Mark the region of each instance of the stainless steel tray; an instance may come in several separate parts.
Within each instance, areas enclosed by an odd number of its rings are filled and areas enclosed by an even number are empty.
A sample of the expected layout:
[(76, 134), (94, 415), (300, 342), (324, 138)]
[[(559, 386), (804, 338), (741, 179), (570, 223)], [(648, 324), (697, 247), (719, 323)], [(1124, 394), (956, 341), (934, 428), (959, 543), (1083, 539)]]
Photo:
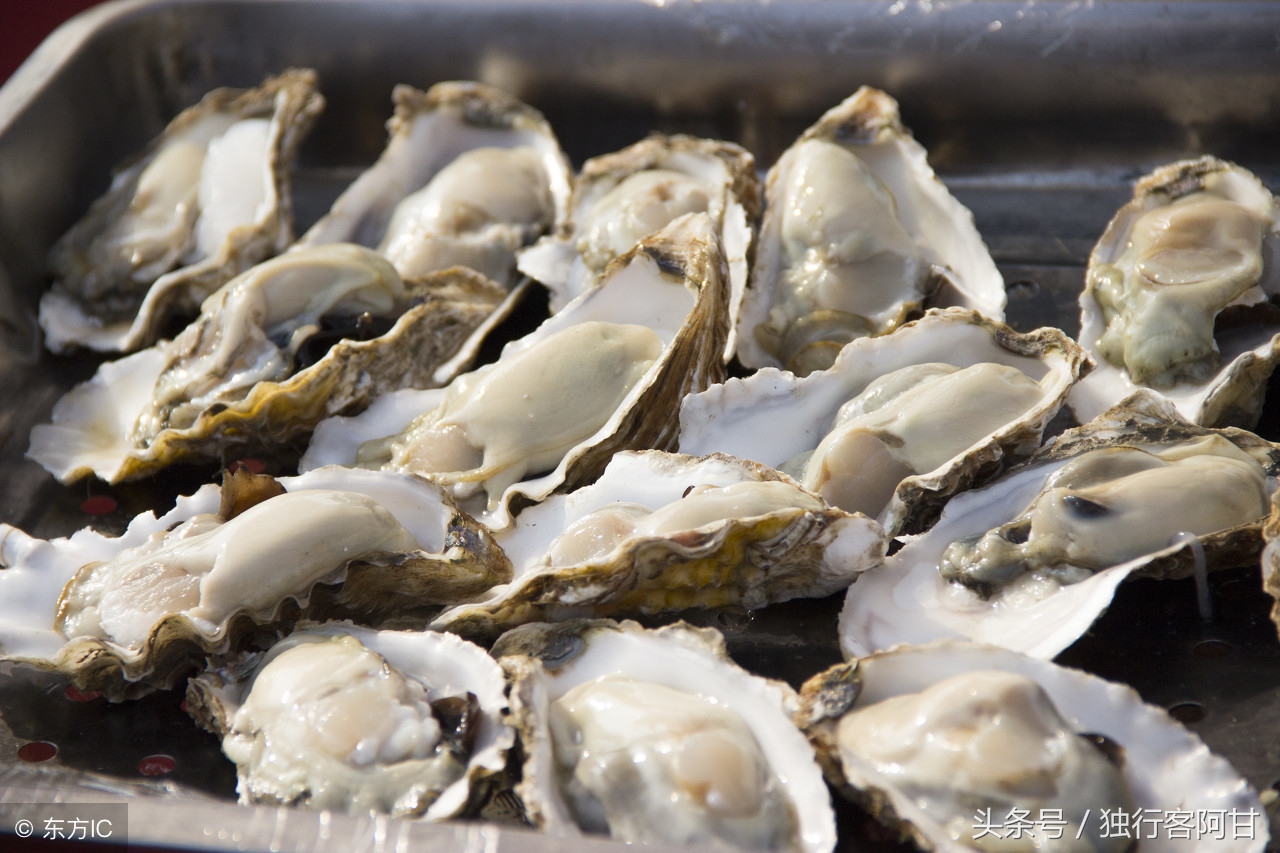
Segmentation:
[[(98, 7), (61, 28), (0, 91), (0, 519), (42, 536), (62, 535), (89, 523), (108, 529), (211, 478), (210, 470), (182, 470), (143, 485), (61, 487), (24, 456), (29, 432), (70, 384), (91, 374), (95, 359), (44, 356), (34, 319), (48, 246), (106, 186), (112, 166), (145, 143), (172, 115), (217, 85), (250, 85), (290, 64), (317, 68), (329, 106), (302, 151), (297, 184), (300, 231), (381, 150), (392, 85), (474, 77), (503, 87), (546, 112), (574, 162), (627, 145), (655, 129), (738, 140), (766, 166), (815, 117), (865, 82), (889, 90), (951, 190), (970, 207), (1009, 284), (1009, 320), (1021, 330), (1051, 323), (1076, 333), (1075, 304), (1088, 251), (1138, 175), (1168, 160), (1209, 152), (1238, 161), (1280, 189), (1280, 4), (1272, 2), (1093, 0), (1066, 2), (790, 0), (127, 0)], [(132, 843), (261, 850), (399, 850), (420, 842), (448, 850), (558, 850), (559, 843), (515, 829), (476, 823), (436, 826), (233, 806), (234, 774), (213, 740), (190, 726), (174, 695), (123, 706), (72, 696), (47, 678), (17, 675), (0, 682), (0, 802), (129, 800)], [(1170, 708), (1261, 790), (1280, 780), (1280, 649), (1254, 565), (1214, 576), (1215, 619), (1200, 621), (1192, 582), (1138, 581), (1124, 586), (1109, 613), (1059, 660), (1133, 685), (1151, 702)], [(834, 599), (776, 607), (755, 614), (713, 613), (694, 617), (726, 631), (733, 654), (760, 672), (796, 682), (838, 659), (833, 628), (840, 601)], [(851, 807), (840, 805), (842, 850), (890, 848), (892, 844)], [(37, 766), (17, 759), (18, 746), (37, 739), (58, 744), (58, 757)], [(174, 768), (159, 781), (140, 776), (146, 756), (172, 756)], [(86, 497), (114, 497), (117, 510), (91, 517), (81, 509)], [(1280, 404), (1272, 403), (1258, 432), (1280, 439)], [(612, 842), (587, 840), (582, 849), (619, 850)]]

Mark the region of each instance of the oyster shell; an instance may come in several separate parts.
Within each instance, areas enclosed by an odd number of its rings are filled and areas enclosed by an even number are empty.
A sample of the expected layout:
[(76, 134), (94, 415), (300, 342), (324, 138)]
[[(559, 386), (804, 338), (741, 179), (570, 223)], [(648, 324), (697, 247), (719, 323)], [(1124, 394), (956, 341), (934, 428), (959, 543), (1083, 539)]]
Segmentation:
[(805, 131), (771, 168), (766, 180), (766, 206), (751, 275), (737, 320), (737, 357), (747, 368), (782, 367), (803, 374), (830, 366), (843, 345), (854, 338), (886, 334), (928, 307), (962, 306), (975, 309), (993, 319), (1002, 321), (1006, 297), (1003, 280), (974, 225), (972, 214), (952, 197), (927, 163), (927, 154), (901, 123), (897, 102), (883, 92), (864, 86)]
[[(1262, 851), (1269, 838), (1266, 816), (1258, 795), (1236, 771), (1161, 709), (1144, 703), (1133, 689), (1088, 674), (1000, 649), (949, 641), (881, 653), (833, 668), (812, 678), (801, 690), (806, 728), (835, 787), (927, 850), (1127, 850), (1135, 843), (1144, 851), (1207, 850)], [(1181, 839), (1165, 825), (1154, 831), (1149, 823), (1107, 824), (1107, 814), (1189, 815), (1220, 811), (1236, 815), (1230, 838), (1208, 838), (1189, 831)]]
[(812, 750), (792, 721), (797, 696), (788, 685), (754, 676), (729, 661), (720, 634), (680, 623), (648, 632), (632, 622), (578, 621), (555, 625), (533, 624), (510, 630), (492, 649), (510, 676), (511, 721), (521, 736), (526, 756), (523, 777), (517, 788), (532, 823), (553, 835), (573, 838), (586, 832), (607, 833), (620, 840), (695, 844), (742, 849), (832, 851), (836, 828), (828, 794)]
[(1253, 427), (1260, 415), (1266, 381), (1280, 358), (1280, 311), (1275, 303), (1280, 290), (1280, 204), (1259, 179), (1239, 166), (1210, 157), (1164, 165), (1136, 183), (1133, 199), (1115, 215), (1091, 254), (1080, 304), (1080, 342), (1098, 364), (1091, 376), (1072, 392), (1069, 403), (1080, 421), (1086, 421), (1140, 388), (1167, 396), (1185, 419), (1209, 426)]
[(735, 313), (745, 287), (753, 227), (760, 211), (760, 186), (753, 155), (734, 143), (688, 136), (655, 134), (624, 149), (587, 160), (574, 182), (570, 221), (519, 255), (518, 268), (551, 290), (550, 307), (555, 312), (594, 285), (611, 261), (685, 213), (706, 212), (713, 218), (726, 251), (731, 283), (730, 312)]
[(1173, 578), (1190, 576), (1199, 549), (1210, 567), (1239, 565), (1254, 560), (1262, 547), (1260, 532), (1280, 465), (1280, 448), (1244, 430), (1203, 428), (1182, 422), (1165, 400), (1137, 395), (1125, 404), (1061, 436), (1021, 465), (982, 488), (952, 498), (935, 527), (910, 541), (877, 569), (864, 574), (847, 598), (840, 620), (840, 646), (849, 658), (904, 642), (922, 642), (941, 637), (963, 637), (1050, 659), (1077, 639), (1110, 603), (1115, 587), (1130, 574)]
[(460, 815), (477, 799), (480, 788), (503, 771), (516, 734), (501, 719), (507, 708), (503, 670), (484, 650), (453, 635), (430, 632), (375, 631), (343, 622), (301, 626), (265, 652), (243, 655), (189, 680), (187, 708), (196, 720), (222, 739), (224, 752), (237, 766), (239, 799), (243, 803), (283, 803), (355, 814), (367, 812), (440, 820)]
[(39, 318), (48, 348), (59, 353), (80, 346), (103, 351), (131, 351), (157, 340), (166, 321), (194, 314), (205, 297), (246, 268), (283, 250), (293, 240), (291, 172), (295, 151), (324, 106), (311, 69), (291, 69), (250, 90), (218, 89), (181, 114), (134, 161), (118, 170), (109, 189), (50, 251), (54, 285), (41, 301)]
[(933, 522), (948, 496), (995, 473), (1008, 456), (1026, 455), (1039, 446), (1043, 430), (1086, 365), (1085, 354), (1058, 330), (1045, 328), (1023, 336), (974, 312), (959, 308), (932, 311), (890, 335), (857, 340), (849, 345), (831, 368), (802, 378), (769, 367), (743, 379), (733, 379), (684, 400), (680, 416), (680, 451), (696, 455), (719, 451), (784, 469), (835, 506), (877, 517), (890, 535), (920, 531)]
[(569, 163), (543, 114), (500, 90), (478, 82), (442, 82), (423, 92), (403, 84), (394, 89), (395, 114), (389, 122), (390, 140), (376, 163), (357, 178), (334, 203), (330, 211), (299, 240), (301, 247), (348, 241), (384, 252), (403, 277), (418, 277), (456, 265), (470, 267), (510, 290), (516, 283), (515, 252), (555, 227), (567, 217), (571, 175)]
[(117, 699), (174, 683), (208, 654), (225, 654), (258, 626), (286, 624), (300, 615), (349, 617), (372, 623), (391, 617), (425, 621), (422, 611), (469, 598), (510, 579), (510, 565), (484, 529), (454, 506), (432, 485), (402, 474), (326, 469), (278, 481), (243, 473), (179, 499), (173, 510), (158, 518), (149, 512), (135, 518), (121, 537), (110, 538), (87, 528), (66, 539), (39, 540), (5, 524), (0, 530), (0, 646), (4, 660), (61, 672), (83, 689), (98, 689)]
[(448, 609), (433, 624), (434, 628), (490, 639), (506, 628), (530, 621), (555, 621), (572, 616), (611, 616), (672, 611), (692, 607), (738, 606), (753, 609), (797, 597), (822, 597), (841, 590), (883, 557), (887, 543), (877, 522), (831, 508), (771, 468), (717, 454), (702, 459), (657, 451), (617, 453), (597, 482), (565, 495), (555, 495), (524, 511), (513, 526), (494, 534), (516, 572), (511, 584), (495, 588), (482, 600)]
[(510, 513), (559, 489), (573, 489), (596, 478), (618, 449), (667, 448), (676, 440), (673, 413), (682, 397), (724, 377), (722, 354), (727, 325), (724, 307), (727, 291), (724, 257), (711, 220), (705, 213), (683, 216), (611, 265), (602, 283), (524, 337), (506, 345), (499, 360), (460, 377), (443, 390), (386, 394), (356, 418), (335, 418), (320, 424), (301, 463), (303, 470), (324, 464), (357, 464), (411, 471), (442, 483), (496, 529), (510, 523)]
[(437, 368), (450, 360), (505, 296), (499, 287), (476, 273), (459, 268), (406, 284), (379, 254), (352, 244), (334, 244), (290, 252), (251, 268), (206, 299), (200, 316), (176, 338), (100, 367), (95, 376), (66, 394), (54, 407), (51, 423), (33, 428), (28, 455), (65, 483), (93, 474), (113, 483), (145, 476), (179, 460), (216, 459), (232, 449), (282, 449), (303, 437), (323, 418), (364, 408), (382, 389), (432, 386)]

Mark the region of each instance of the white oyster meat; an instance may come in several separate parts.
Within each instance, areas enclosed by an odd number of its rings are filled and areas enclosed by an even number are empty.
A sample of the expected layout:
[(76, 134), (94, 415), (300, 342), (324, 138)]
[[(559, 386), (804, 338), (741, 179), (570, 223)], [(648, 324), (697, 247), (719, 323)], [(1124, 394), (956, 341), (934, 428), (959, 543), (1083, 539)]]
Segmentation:
[(1133, 200), (1119, 210), (1091, 253), (1080, 303), (1080, 342), (1098, 364), (1096, 370), (1072, 393), (1069, 403), (1080, 421), (1088, 420), (1135, 391), (1145, 388), (1168, 398), (1185, 419), (1209, 426), (1254, 426), (1260, 414), (1266, 381), (1280, 357), (1280, 322), (1274, 301), (1280, 290), (1280, 270), (1274, 261), (1280, 251), (1280, 204), (1257, 177), (1237, 165), (1209, 157), (1166, 165), (1137, 181)]
[(798, 851), (817, 853), (834, 849), (835, 829), (829, 795), (813, 752), (791, 718), (798, 706), (795, 692), (787, 685), (752, 675), (728, 660), (720, 634), (680, 623), (649, 631), (634, 623), (601, 620), (521, 626), (500, 637), (493, 650), (511, 678), (512, 722), (522, 736), (526, 759), (518, 791), (534, 824), (551, 835), (572, 838), (591, 832), (637, 843), (695, 844), (714, 849)]
[(886, 334), (928, 307), (960, 306), (975, 309), (994, 320), (1002, 320), (1006, 300), (1003, 280), (975, 227), (972, 214), (953, 197), (928, 165), (926, 152), (901, 123), (897, 102), (883, 92), (864, 86), (805, 131), (771, 168), (766, 181), (766, 205), (750, 279), (736, 320), (737, 358), (748, 368), (774, 366), (804, 374), (831, 366), (841, 347), (855, 338)]
[[(1225, 762), (1161, 708), (1145, 704), (1133, 689), (1078, 671), (1001, 649), (953, 642), (941, 642), (883, 652), (819, 673), (802, 686), (805, 727), (836, 787), (928, 851), (1125, 851), (1136, 842), (1142, 850), (1259, 851), (1268, 840), (1266, 814), (1256, 791)], [(1175, 833), (1143, 823), (1120, 832), (1108, 816), (1192, 814), (1218, 810), (1235, 815), (1231, 837)]]
[(282, 803), (355, 814), (368, 813), (436, 820), (459, 816), (473, 803), (479, 787), (502, 771), (516, 735), (501, 719), (506, 709), (503, 670), (484, 650), (453, 635), (432, 632), (374, 631), (346, 623), (305, 624), (266, 651), (233, 659), (192, 679), (187, 690), (189, 710), (196, 719), (222, 738), (224, 753), (237, 765), (239, 797), (243, 803)]
[(1023, 336), (968, 309), (932, 310), (892, 334), (850, 342), (831, 368), (802, 377), (768, 367), (747, 378), (732, 379), (683, 400), (679, 450), (689, 454), (726, 453), (782, 469), (834, 506), (879, 519), (891, 536), (924, 530), (950, 495), (993, 474), (1006, 458), (1025, 456), (1038, 446), (1046, 424), (1058, 410), (1086, 362), (1084, 354), (1058, 330), (1045, 328)]
[(1212, 430), (1182, 422), (1166, 402), (1153, 397), (1136, 397), (1090, 423), (1062, 435), (1031, 458), (980, 489), (957, 495), (947, 504), (938, 523), (860, 579), (848, 594), (840, 619), (840, 644), (848, 658), (906, 642), (922, 642), (941, 637), (963, 637), (1049, 659), (1077, 640), (1109, 605), (1116, 586), (1132, 573), (1165, 578), (1192, 575), (1198, 551), (1210, 569), (1244, 564), (1256, 560), (1280, 457), (1272, 443), (1239, 429)]
[(332, 419), (319, 425), (301, 464), (304, 470), (329, 463), (410, 471), (441, 483), (497, 528), (509, 524), (512, 501), (526, 504), (540, 500), (557, 488), (573, 488), (597, 477), (617, 449), (668, 448), (676, 436), (673, 414), (684, 395), (723, 377), (722, 355), (727, 325), (724, 303), (727, 293), (723, 254), (709, 217), (691, 213), (640, 244), (611, 267), (606, 280), (522, 338), (506, 344), (498, 360), (459, 377), (442, 390), (385, 394), (358, 417)]
[(104, 351), (131, 351), (155, 341), (168, 321), (192, 317), (205, 297), (244, 269), (283, 250), (293, 239), (291, 172), (296, 149), (323, 108), (314, 70), (293, 68), (251, 90), (218, 89), (182, 113), (132, 163), (116, 172), (109, 189), (50, 251), (54, 285), (41, 301), (40, 318), (47, 348), (57, 352), (83, 347)]
[(473, 269), (510, 290), (516, 285), (516, 251), (553, 229), (567, 217), (570, 175), (568, 162), (543, 114), (502, 91), (480, 83), (451, 81), (437, 84), (424, 92), (402, 84), (394, 89), (395, 113), (389, 124), (391, 138), (376, 163), (358, 177), (335, 201), (330, 211), (299, 239), (301, 247), (350, 241), (382, 252), (404, 277), (416, 277), (459, 265)]

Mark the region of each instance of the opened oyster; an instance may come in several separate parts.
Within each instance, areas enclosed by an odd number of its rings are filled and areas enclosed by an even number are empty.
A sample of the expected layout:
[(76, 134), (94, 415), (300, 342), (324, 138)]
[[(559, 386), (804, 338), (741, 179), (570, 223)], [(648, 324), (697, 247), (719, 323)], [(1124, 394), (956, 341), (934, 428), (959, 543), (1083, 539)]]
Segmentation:
[(1280, 205), (1259, 179), (1239, 166), (1210, 157), (1166, 165), (1137, 182), (1133, 199), (1116, 214), (1091, 254), (1082, 297), (1080, 342), (1098, 363), (1096, 371), (1072, 393), (1069, 403), (1080, 421), (1088, 420), (1138, 389), (1148, 388), (1169, 398), (1184, 418), (1209, 426), (1232, 425), (1251, 428), (1260, 416), (1266, 381), (1280, 358), (1280, 265)]
[(468, 270), (453, 270), (406, 284), (380, 254), (346, 243), (293, 251), (252, 268), (207, 298), (199, 318), (174, 339), (100, 367), (94, 377), (66, 394), (53, 409), (52, 423), (33, 428), (29, 455), (65, 483), (93, 474), (111, 483), (144, 476), (182, 459), (215, 459), (232, 449), (280, 449), (305, 436), (324, 417), (361, 410), (383, 389), (432, 386), (436, 369), (449, 360), (505, 296), (499, 287)]
[(424, 92), (402, 85), (394, 89), (395, 113), (389, 124), (391, 137), (381, 157), (336, 200), (331, 210), (299, 240), (301, 246), (350, 241), (382, 252), (405, 278), (425, 275), (456, 265), (469, 267), (509, 289), (515, 285), (515, 252), (555, 227), (567, 217), (570, 167), (549, 125), (541, 113), (498, 89), (476, 82), (444, 82)]
[(878, 518), (891, 536), (927, 528), (950, 495), (996, 472), (1007, 455), (1026, 455), (1038, 446), (1045, 426), (1059, 408), (1086, 360), (1080, 349), (1056, 329), (1043, 328), (1025, 336), (965, 309), (934, 310), (890, 335), (860, 340), (850, 344), (829, 370), (801, 377), (768, 368), (744, 379), (733, 379), (686, 399), (681, 408), (680, 452), (695, 454), (723, 452), (783, 469), (834, 506)]
[(749, 368), (776, 366), (802, 374), (831, 366), (842, 346), (855, 338), (886, 334), (928, 307), (960, 306), (976, 309), (991, 319), (1002, 320), (1005, 303), (1004, 282), (974, 225), (972, 214), (952, 197), (927, 163), (927, 154), (900, 121), (897, 102), (883, 92), (864, 86), (805, 131), (768, 172), (766, 187), (767, 202), (750, 279), (737, 320), (737, 358)]
[(494, 535), (514, 566), (512, 583), (495, 589), (480, 602), (459, 605), (442, 613), (432, 627), (489, 638), (506, 628), (529, 621), (553, 621), (570, 617), (666, 612), (693, 607), (737, 606), (752, 609), (797, 597), (822, 597), (841, 590), (884, 557), (886, 542), (877, 522), (831, 508), (787, 478), (764, 466), (720, 455), (698, 458), (656, 451), (617, 453), (597, 482), (566, 495), (555, 495), (521, 513), (514, 526)]
[(678, 220), (612, 264), (604, 282), (522, 338), (508, 344), (497, 361), (457, 378), (444, 390), (384, 395), (359, 417), (332, 419), (320, 424), (302, 461), (303, 469), (328, 464), (353, 464), (414, 472), (444, 484), (460, 499), (470, 499), (495, 528), (509, 523), (510, 502), (534, 503), (558, 488), (571, 489), (595, 479), (618, 449), (667, 448), (675, 441), (674, 413), (681, 398), (723, 377), (722, 355), (727, 325), (724, 304), (727, 293), (723, 254), (709, 216), (693, 213)]
[(760, 212), (760, 188), (753, 156), (736, 144), (681, 135), (654, 135), (622, 150), (587, 160), (574, 182), (570, 222), (519, 255), (519, 269), (551, 290), (550, 309), (557, 311), (595, 284), (610, 262), (685, 213), (706, 212), (712, 217), (726, 251), (731, 283), (730, 311), (735, 314), (746, 282), (748, 257), (754, 224)]
[(1262, 547), (1260, 532), (1280, 468), (1280, 448), (1238, 428), (1214, 430), (1186, 424), (1160, 399), (1140, 395), (1084, 426), (1067, 432), (1023, 464), (984, 487), (952, 498), (935, 527), (913, 539), (875, 570), (864, 574), (847, 598), (840, 622), (840, 644), (847, 656), (940, 637), (964, 637), (1051, 659), (1078, 638), (1110, 603), (1116, 585), (1131, 574), (1173, 578), (1190, 576), (1199, 550), (1210, 568), (1239, 565), (1254, 560)]
[(660, 842), (746, 850), (831, 851), (835, 843), (834, 814), (813, 751), (792, 721), (798, 697), (789, 686), (752, 675), (728, 660), (720, 634), (680, 623), (648, 632), (632, 622), (580, 621), (554, 625), (532, 624), (511, 630), (492, 649), (509, 674), (512, 722), (522, 738), (526, 760), (518, 790), (532, 823), (553, 835), (573, 837), (592, 832), (631, 842)]
[[(1166, 851), (1185, 850), (1262, 851), (1269, 839), (1265, 812), (1257, 793), (1230, 766), (1161, 709), (1144, 703), (1135, 691), (1088, 674), (996, 648), (945, 642), (875, 654), (817, 675), (801, 688), (806, 728), (835, 787), (928, 851), (1060, 851)], [(1192, 830), (1193, 814), (1230, 813), (1232, 826), (1216, 838)], [(1182, 832), (1171, 819), (1174, 813), (1185, 815)], [(1164, 822), (1143, 822), (1143, 815), (1155, 815)]]
[(503, 771), (516, 735), (500, 719), (506, 708), (503, 670), (484, 650), (453, 635), (430, 632), (373, 631), (345, 623), (302, 626), (264, 653), (246, 654), (191, 679), (187, 691), (189, 713), (222, 739), (224, 753), (237, 765), (239, 798), (242, 803), (284, 803), (353, 814), (372, 813), (440, 820), (461, 815), (477, 796), (477, 788)]
[(316, 72), (294, 69), (269, 79), (252, 90), (217, 89), (179, 115), (133, 162), (116, 173), (109, 189), (53, 248), (50, 257), (55, 283), (40, 303), (40, 321), (48, 348), (60, 352), (79, 346), (105, 351), (131, 351), (157, 340), (164, 325), (176, 317), (194, 315), (203, 299), (242, 270), (284, 249), (293, 240), (291, 172), (295, 151), (325, 104), (316, 90)]
[(300, 614), (342, 616), (372, 622), (464, 600), (510, 579), (510, 565), (483, 528), (455, 508), (432, 484), (394, 473), (327, 469), (278, 481), (241, 472), (218, 487), (207, 485), (159, 518), (148, 512), (135, 518), (121, 537), (111, 538), (87, 528), (66, 539), (37, 540), (7, 525), (0, 529), (0, 648), (4, 660), (60, 671), (81, 686), (119, 697), (173, 684), (208, 653), (226, 653), (256, 625), (287, 623)]

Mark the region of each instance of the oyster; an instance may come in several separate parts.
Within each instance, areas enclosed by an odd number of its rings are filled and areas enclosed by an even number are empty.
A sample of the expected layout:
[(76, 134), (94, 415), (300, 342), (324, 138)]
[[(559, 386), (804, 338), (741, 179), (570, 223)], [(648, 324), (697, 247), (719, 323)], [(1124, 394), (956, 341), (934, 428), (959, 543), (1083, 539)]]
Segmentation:
[(913, 539), (875, 570), (865, 573), (847, 599), (840, 620), (840, 644), (847, 656), (940, 637), (964, 637), (1051, 659), (1078, 638), (1110, 603), (1116, 585), (1131, 574), (1173, 578), (1190, 576), (1199, 549), (1210, 567), (1239, 565), (1256, 559), (1262, 546), (1260, 532), (1280, 465), (1280, 448), (1252, 434), (1235, 428), (1216, 430), (1185, 424), (1163, 400), (1138, 395), (1085, 426), (1067, 432), (1023, 464), (980, 489), (953, 497), (935, 527)]
[(1133, 199), (1115, 215), (1091, 254), (1080, 306), (1081, 328), (1079, 340), (1099, 366), (1071, 395), (1069, 403), (1079, 420), (1086, 421), (1140, 388), (1150, 389), (1169, 398), (1184, 418), (1208, 426), (1233, 425), (1251, 429), (1260, 415), (1266, 381), (1280, 357), (1280, 311), (1275, 303), (1280, 287), (1280, 205), (1257, 177), (1236, 165), (1210, 157), (1164, 165), (1136, 183)]
[(327, 469), (278, 481), (242, 472), (226, 479), (221, 490), (211, 484), (178, 501), (174, 509), (159, 518), (148, 512), (135, 518), (121, 537), (110, 538), (87, 528), (66, 539), (37, 540), (7, 525), (0, 529), (0, 646), (4, 660), (60, 671), (83, 688), (99, 689), (117, 698), (172, 684), (209, 653), (225, 653), (256, 626), (288, 623), (299, 614), (344, 616), (372, 623), (393, 616), (405, 618), (440, 605), (464, 600), (510, 579), (510, 565), (484, 529), (445, 499), (436, 487), (403, 474)]
[[(970, 851), (1128, 850), (1135, 844), (1143, 851), (1205, 850), (1262, 851), (1269, 837), (1266, 816), (1258, 795), (1234, 769), (1161, 709), (1144, 703), (1135, 691), (1088, 674), (996, 648), (944, 642), (876, 654), (820, 673), (802, 687), (805, 725), (834, 786), (927, 850)], [(1141, 821), (1141, 815), (1200, 814), (1217, 811), (1234, 815), (1230, 838), (1209, 838)], [(1107, 821), (1120, 813), (1134, 822)]]
[(424, 92), (402, 84), (394, 89), (395, 113), (389, 123), (390, 139), (381, 157), (336, 200), (330, 211), (301, 238), (298, 245), (307, 246), (351, 241), (384, 253), (403, 277), (418, 277), (456, 265), (470, 267), (510, 290), (515, 284), (515, 252), (565, 220), (571, 176), (568, 162), (542, 113), (500, 90), (476, 82), (444, 82)]
[(133, 162), (117, 171), (108, 192), (92, 205), (87, 215), (56, 243), (49, 256), (55, 283), (41, 301), (39, 318), (48, 348), (60, 352), (79, 346), (105, 351), (131, 351), (155, 341), (168, 321), (195, 313), (204, 298), (244, 269), (282, 250), (293, 240), (291, 170), (296, 149), (323, 107), (314, 70), (293, 68), (251, 90), (218, 89), (179, 115)]
[(602, 832), (624, 841), (696, 844), (716, 848), (808, 851), (831, 851), (835, 843), (834, 815), (813, 752), (790, 718), (796, 709), (796, 694), (787, 685), (751, 675), (729, 661), (720, 634), (680, 623), (648, 632), (632, 622), (578, 621), (556, 625), (530, 624), (507, 632), (492, 649), (510, 676), (511, 718), (521, 737), (526, 757), (522, 781), (517, 787), (531, 821), (549, 834), (571, 837)]
[(484, 599), (445, 610), (432, 627), (490, 639), (503, 629), (526, 622), (563, 619), (569, 616), (605, 616), (672, 611), (692, 607), (738, 606), (753, 609), (797, 597), (822, 597), (841, 590), (883, 557), (887, 543), (877, 522), (831, 508), (771, 468), (721, 455), (696, 458), (656, 451), (617, 453), (597, 482), (565, 495), (555, 495), (524, 511), (513, 526), (494, 534), (516, 572), (511, 584), (493, 589)]
[(622, 150), (587, 160), (574, 183), (570, 221), (519, 255), (519, 269), (551, 290), (550, 307), (556, 312), (595, 284), (611, 261), (685, 213), (706, 212), (713, 218), (726, 252), (731, 281), (730, 312), (735, 312), (746, 283), (748, 257), (754, 224), (760, 209), (760, 188), (753, 155), (733, 143), (681, 135), (655, 134)]
[(610, 267), (604, 282), (524, 337), (508, 344), (497, 361), (459, 377), (443, 390), (382, 395), (362, 416), (329, 420), (319, 425), (301, 464), (303, 469), (328, 464), (356, 464), (410, 471), (441, 482), (496, 528), (508, 524), (511, 510), (542, 499), (558, 488), (572, 489), (596, 478), (617, 449), (668, 448), (675, 438), (674, 412), (680, 398), (723, 377), (722, 354), (726, 331), (724, 303), (727, 293), (723, 254), (709, 216), (691, 213), (646, 240)]
[(737, 357), (748, 368), (775, 366), (803, 374), (830, 366), (843, 345), (855, 338), (886, 334), (928, 307), (962, 306), (975, 309), (994, 320), (1002, 320), (1006, 300), (1003, 280), (973, 224), (972, 214), (950, 195), (928, 165), (926, 152), (901, 123), (897, 103), (883, 92), (864, 86), (806, 130), (769, 171), (766, 183), (767, 202), (750, 279), (737, 320)]
[(65, 483), (93, 474), (112, 483), (145, 476), (176, 461), (195, 458), (216, 459), (230, 449), (280, 449), (305, 436), (323, 417), (360, 410), (383, 389), (431, 386), (436, 369), (454, 357), (470, 335), (506, 297), (499, 287), (476, 273), (457, 269), (406, 284), (381, 255), (354, 245), (334, 244), (290, 252), (251, 268), (206, 299), (200, 316), (176, 338), (100, 367), (94, 377), (66, 394), (53, 409), (52, 423), (33, 428), (29, 455)]
[(996, 472), (1007, 455), (1027, 455), (1038, 446), (1044, 429), (1085, 367), (1086, 356), (1058, 330), (1045, 328), (1024, 336), (966, 309), (931, 310), (891, 335), (853, 341), (830, 369), (801, 378), (768, 367), (745, 379), (734, 379), (687, 398), (681, 406), (680, 451), (698, 455), (718, 451), (781, 468), (836, 507), (877, 517), (890, 535), (917, 532), (931, 524), (948, 496)]
[(344, 623), (302, 626), (265, 652), (244, 655), (191, 679), (187, 691), (189, 713), (222, 739), (224, 753), (237, 765), (239, 798), (242, 803), (282, 803), (356, 814), (367, 812), (440, 820), (461, 815), (477, 797), (477, 789), (503, 771), (516, 734), (501, 721), (506, 708), (503, 670), (483, 649), (452, 635), (429, 632), (375, 631)]

